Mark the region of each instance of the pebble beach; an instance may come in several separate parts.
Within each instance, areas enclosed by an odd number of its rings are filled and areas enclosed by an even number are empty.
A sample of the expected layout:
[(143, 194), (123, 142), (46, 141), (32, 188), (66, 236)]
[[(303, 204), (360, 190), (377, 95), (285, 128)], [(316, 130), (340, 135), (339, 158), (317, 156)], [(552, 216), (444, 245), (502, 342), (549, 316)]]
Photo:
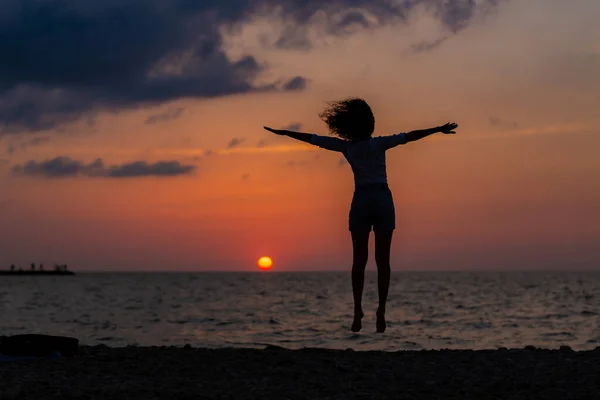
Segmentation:
[(433, 350), (389, 352), (315, 349), (288, 350), (274, 345), (262, 349), (171, 347), (112, 347), (100, 346), (82, 346), (73, 359), (0, 362), (0, 399), (324, 399), (595, 399), (600, 398), (600, 348), (589, 351), (574, 351), (567, 347), (551, 350), (534, 348), (487, 350)]

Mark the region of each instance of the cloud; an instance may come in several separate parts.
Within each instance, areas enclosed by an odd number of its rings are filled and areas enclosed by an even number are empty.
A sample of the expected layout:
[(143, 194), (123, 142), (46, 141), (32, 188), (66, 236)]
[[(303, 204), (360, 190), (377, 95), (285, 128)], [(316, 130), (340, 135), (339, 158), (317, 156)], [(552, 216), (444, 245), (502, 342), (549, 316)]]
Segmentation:
[(276, 41), (279, 47), (308, 47), (311, 43), (306, 33), (343, 36), (397, 22), (406, 22), (412, 10), (425, 8), (451, 32), (455, 33), (465, 28), (476, 15), (476, 11), (494, 8), (500, 0), (426, 0), (404, 1), (374, 0), (223, 0), (217, 1), (165, 0), (90, 0), (86, 1), (66, 0), (42, 1), (3, 0), (0, 14), (0, 133), (47, 130), (83, 117), (90, 118), (99, 111), (113, 111), (155, 105), (186, 98), (207, 98), (266, 91), (292, 91), (305, 89), (309, 81), (304, 77), (281, 77), (276, 82), (258, 84), (266, 69), (252, 54), (243, 54), (233, 60), (224, 50), (224, 35), (260, 17), (285, 21), (286, 28)]
[(308, 84), (308, 80), (300, 76), (296, 76), (298, 77), (293, 78), (283, 85), (283, 90), (288, 91), (297, 91), (302, 90), (306, 88)]
[(260, 140), (257, 144), (257, 148), (262, 148), (266, 146), (266, 141), (267, 140), (264, 139)]
[(301, 130), (303, 125), (300, 123), (292, 123), (287, 126), (281, 129), (295, 131), (299, 131)]
[(246, 173), (247, 174), (243, 174), (242, 176), (242, 180), (245, 181), (249, 179), (250, 177), (250, 175)]
[(31, 160), (22, 165), (16, 165), (12, 167), (12, 172), (32, 176), (42, 176), (51, 178), (76, 176), (84, 171), (92, 169), (97, 164), (93, 163), (88, 166), (85, 165), (79, 161), (73, 160), (67, 157), (58, 157), (47, 161), (39, 162)]
[(108, 169), (108, 176), (113, 177), (128, 177), (151, 176), (172, 176), (183, 175), (191, 173), (196, 168), (192, 165), (183, 165), (177, 161), (161, 161), (151, 164), (144, 161), (138, 161), (117, 166), (113, 166)]
[(362, 30), (375, 28), (394, 23), (408, 23), (411, 13), (424, 9), (441, 23), (444, 29), (451, 33), (457, 33), (466, 28), (473, 19), (479, 14), (484, 14), (496, 8), (501, 0), (427, 0), (405, 1), (369, 0), (338, 0), (327, 2), (312, 0), (289, 0), (281, 2), (280, 7), (275, 7), (273, 13), (283, 19), (284, 27), (272, 45), (277, 48), (300, 50), (306, 50), (312, 47), (311, 35), (320, 39), (323, 35), (348, 36)]
[(117, 178), (152, 176), (174, 176), (190, 174), (195, 168), (193, 165), (183, 165), (177, 161), (161, 161), (154, 163), (149, 163), (145, 161), (139, 161), (106, 167), (100, 158), (89, 164), (63, 156), (56, 158), (40, 162), (33, 160), (28, 161), (22, 165), (14, 165), (11, 170), (14, 174), (24, 176), (52, 178), (60, 178), (81, 176), (92, 177)]
[(312, 47), (312, 43), (308, 35), (308, 28), (305, 26), (301, 27), (291, 26), (287, 25), (283, 30), (279, 37), (276, 41), (274, 45), (277, 48), (285, 49), (304, 50), (308, 50)]
[(222, 27), (243, 22), (254, 7), (248, 1), (234, 0), (219, 2), (194, 2), (183, 0), (168, 2), (160, 0), (132, 0), (125, 3), (115, 0), (91, 0), (84, 3), (72, 0), (22, 2), (18, 0), (4, 0), (0, 12), (0, 53), (3, 61), (0, 65), (0, 133), (46, 130), (100, 110), (116, 111), (127, 108), (152, 105), (183, 98), (208, 98), (261, 91), (296, 90), (304, 88), (296, 78), (279, 85), (275, 83), (255, 84), (256, 79), (265, 69), (251, 54), (235, 60), (228, 58), (223, 48)]
[(244, 138), (232, 138), (228, 144), (227, 147), (227, 149), (232, 149), (239, 146), (244, 140)]
[(364, 29), (371, 29), (382, 25), (398, 16), (389, 5), (384, 4), (384, 1), (361, 1), (347, 0), (328, 3), (313, 1), (297, 1), (283, 8), (287, 11), (283, 13), (285, 25), (278, 37), (273, 44), (274, 48), (300, 50), (309, 50), (313, 45), (310, 35), (316, 35), (322, 37), (323, 35), (342, 36), (348, 36)]
[(445, 42), (445, 41), (449, 39), (449, 36), (445, 36), (438, 39), (431, 41), (425, 41), (411, 45), (411, 52), (414, 53), (421, 53), (430, 51), (435, 49)]
[(161, 113), (149, 116), (146, 120), (144, 124), (154, 124), (162, 122), (166, 122), (177, 118), (183, 113), (184, 109), (180, 107), (181, 108), (171, 108)]
[(204, 156), (208, 157), (214, 154), (213, 150), (211, 149), (206, 149), (204, 152)]
[(20, 140), (15, 139), (10, 141), (7, 145), (6, 150), (7, 153), (12, 155), (18, 150), (24, 150), (30, 147), (34, 147), (42, 145), (50, 141), (49, 137), (36, 136), (30, 139), (28, 138), (19, 138)]
[(338, 166), (343, 166), (349, 163), (347, 161), (345, 158), (345, 157), (341, 157), (338, 162)]

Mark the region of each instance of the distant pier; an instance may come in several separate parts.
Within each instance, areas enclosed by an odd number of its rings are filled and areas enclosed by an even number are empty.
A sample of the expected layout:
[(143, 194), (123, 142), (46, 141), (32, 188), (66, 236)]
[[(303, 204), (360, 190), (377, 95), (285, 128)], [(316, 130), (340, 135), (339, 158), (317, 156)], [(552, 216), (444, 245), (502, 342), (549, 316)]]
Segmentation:
[(66, 264), (58, 264), (54, 266), (54, 269), (45, 270), (43, 264), (40, 264), (36, 270), (36, 264), (31, 264), (31, 267), (28, 269), (18, 268), (13, 263), (8, 270), (0, 271), (0, 276), (65, 276), (71, 276), (76, 274), (72, 271), (68, 270)]

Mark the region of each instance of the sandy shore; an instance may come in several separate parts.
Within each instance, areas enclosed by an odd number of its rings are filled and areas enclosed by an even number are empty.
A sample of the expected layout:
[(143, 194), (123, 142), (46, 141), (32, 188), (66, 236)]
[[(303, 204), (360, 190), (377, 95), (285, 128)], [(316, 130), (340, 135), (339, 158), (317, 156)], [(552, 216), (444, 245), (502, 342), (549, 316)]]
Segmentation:
[(382, 352), (361, 352), (312, 349), (292, 350), (270, 347), (264, 350), (246, 349), (216, 349), (157, 347), (109, 348), (104, 346), (82, 347), (76, 359), (8, 362), (0, 363), (0, 399), (247, 399), (524, 399), (600, 399), (600, 348), (593, 351), (575, 352), (569, 349), (553, 350), (522, 349), (512, 350), (466, 351), (462, 350)]

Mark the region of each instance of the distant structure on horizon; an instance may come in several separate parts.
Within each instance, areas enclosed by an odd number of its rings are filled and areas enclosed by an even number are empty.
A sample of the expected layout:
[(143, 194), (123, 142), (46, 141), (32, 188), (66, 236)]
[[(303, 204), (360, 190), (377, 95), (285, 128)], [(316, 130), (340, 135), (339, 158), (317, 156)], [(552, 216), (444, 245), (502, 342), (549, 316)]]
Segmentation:
[(20, 276), (25, 275), (50, 275), (54, 276), (59, 275), (75, 275), (75, 273), (67, 269), (67, 264), (55, 264), (54, 269), (52, 270), (44, 270), (44, 266), (43, 263), (40, 264), (38, 269), (36, 269), (36, 264), (32, 263), (30, 269), (16, 268), (18, 267), (14, 264), (11, 265), (8, 271), (0, 271), (0, 275), (4, 276), (9, 275), (16, 275)]

